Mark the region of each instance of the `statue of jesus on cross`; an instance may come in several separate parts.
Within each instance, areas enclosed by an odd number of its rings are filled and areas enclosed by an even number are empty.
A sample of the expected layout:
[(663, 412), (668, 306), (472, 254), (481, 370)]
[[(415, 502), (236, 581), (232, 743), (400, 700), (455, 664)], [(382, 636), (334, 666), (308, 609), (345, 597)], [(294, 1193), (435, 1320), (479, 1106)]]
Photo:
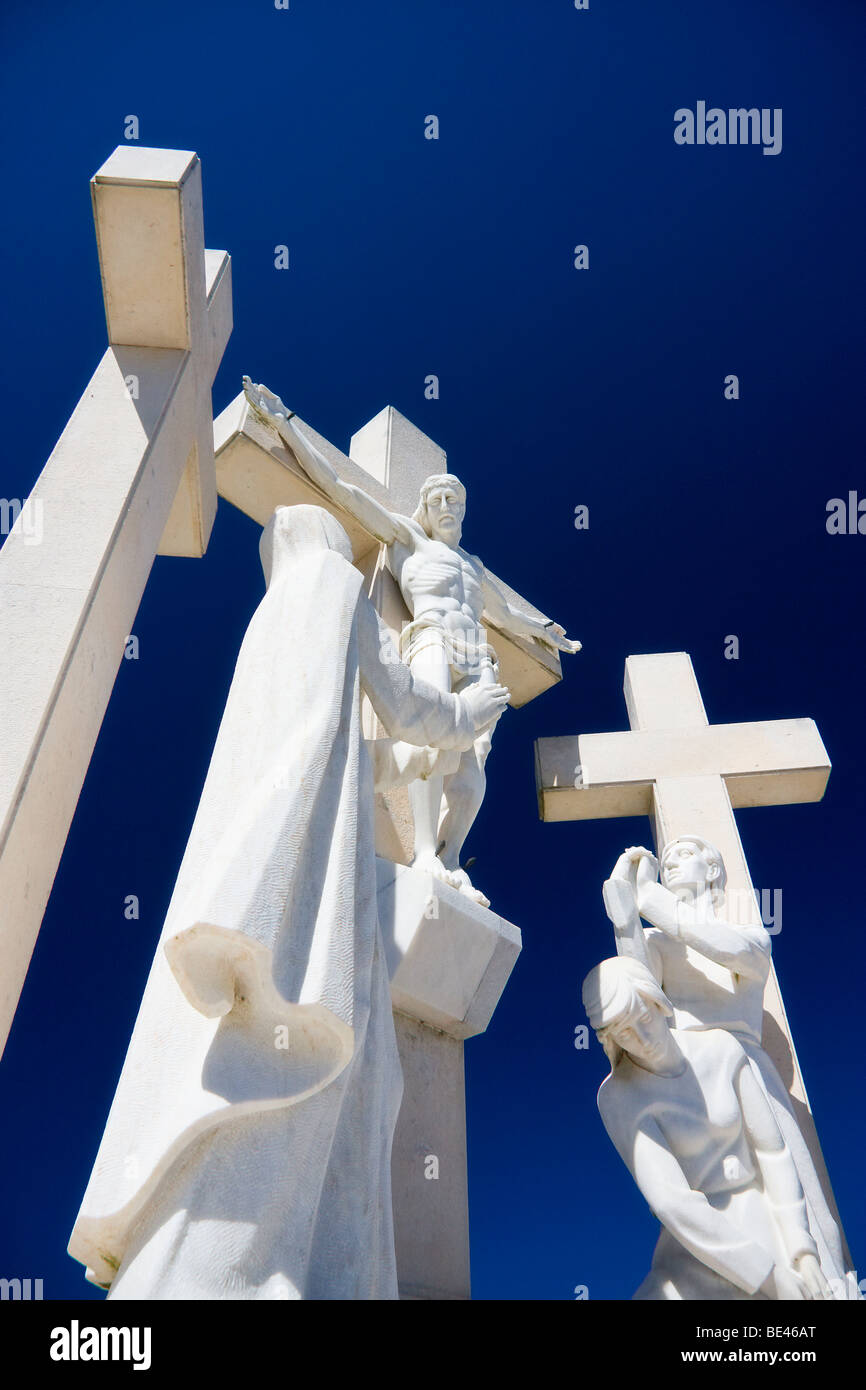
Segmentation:
[[(505, 632), (536, 640), (551, 649), (570, 654), (580, 651), (581, 643), (567, 639), (563, 628), (552, 621), (544, 622), (513, 607), (477, 558), (459, 546), (466, 506), (466, 489), (453, 474), (433, 474), (421, 486), (418, 508), (411, 518), (389, 511), (362, 489), (345, 482), (293, 422), (294, 413), (264, 386), (243, 377), (245, 396), (258, 415), (273, 428), (312, 481), (330, 500), (350, 514), (388, 550), (388, 564), (412, 617), (401, 635), (400, 651), (413, 673), (441, 690), (462, 691), (475, 682), (497, 683), (498, 667), (495, 651), (487, 642), (482, 620), (484, 613)], [(486, 785), (485, 764), (491, 746), (491, 730), (486, 731), (462, 757), (455, 772), (413, 782), (409, 790), (415, 829), (413, 865), (432, 873), (487, 907), (488, 899), (474, 887), (459, 861), (463, 845), (483, 800)]]

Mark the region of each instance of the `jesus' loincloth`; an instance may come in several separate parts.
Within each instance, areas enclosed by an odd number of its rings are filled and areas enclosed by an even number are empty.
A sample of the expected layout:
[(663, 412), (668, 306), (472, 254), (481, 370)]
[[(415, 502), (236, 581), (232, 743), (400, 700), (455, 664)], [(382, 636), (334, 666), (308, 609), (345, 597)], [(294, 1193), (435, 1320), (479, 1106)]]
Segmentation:
[(445, 653), (453, 678), (460, 680), (470, 676), (479, 677), (483, 671), (490, 671), (494, 680), (499, 680), (499, 664), (494, 648), (483, 639), (484, 629), (479, 626), (466, 629), (452, 630), (444, 627), (440, 614), (428, 613), (406, 624), (400, 634), (400, 654), (404, 662), (409, 665), (420, 652), (432, 646), (438, 647)]

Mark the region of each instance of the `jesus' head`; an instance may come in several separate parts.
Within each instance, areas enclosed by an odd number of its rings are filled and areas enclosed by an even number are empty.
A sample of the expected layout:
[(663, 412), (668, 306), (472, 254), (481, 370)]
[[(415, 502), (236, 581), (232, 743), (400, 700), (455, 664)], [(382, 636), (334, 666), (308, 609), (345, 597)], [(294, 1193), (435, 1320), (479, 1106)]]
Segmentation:
[(466, 508), (466, 490), (458, 477), (447, 473), (429, 476), (421, 486), (419, 505), (412, 517), (432, 539), (441, 541), (453, 548), (459, 545)]

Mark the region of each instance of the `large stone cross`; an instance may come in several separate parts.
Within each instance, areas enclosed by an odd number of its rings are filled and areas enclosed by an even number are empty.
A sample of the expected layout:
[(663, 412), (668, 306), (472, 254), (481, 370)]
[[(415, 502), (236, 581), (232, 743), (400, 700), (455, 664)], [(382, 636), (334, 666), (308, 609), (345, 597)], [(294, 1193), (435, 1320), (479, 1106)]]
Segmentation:
[(191, 152), (119, 146), (91, 181), (109, 346), (0, 552), (0, 1045), (3, 1049), (85, 774), (144, 587), (156, 554), (201, 555), (208, 541), (217, 502), (212, 427), (211, 386), (232, 325), (230, 260), (226, 253), (204, 250), (200, 160)]
[[(518, 928), (409, 865), (413, 854), (413, 826), (406, 788), (377, 795), (376, 818), (380, 921), (391, 980), (391, 995), (405, 1089), (392, 1152), (393, 1215), (400, 1296), (405, 1299), (463, 1299), (470, 1295), (468, 1200), (463, 1041), (486, 1030), (521, 946)], [(218, 493), (264, 525), (278, 505), (310, 503), (332, 511), (351, 537), (355, 562), (367, 578), (369, 595), (395, 637), (410, 616), (378, 542), (359, 523), (321, 494), (272, 430), (261, 423), (241, 393), (215, 422)], [(345, 481), (357, 485), (391, 510), (412, 515), (425, 477), (447, 470), (445, 452), (392, 407), (386, 407), (352, 438), (347, 456), (302, 421), (295, 421)], [(531, 642), (500, 632), (491, 622), (491, 637), (513, 705), (522, 705), (560, 678), (559, 656)], [(364, 708), (364, 733), (371, 738), (384, 733), (369, 707)], [(497, 580), (517, 608), (539, 613)], [(471, 481), (467, 489), (470, 526), (475, 505)], [(483, 492), (478, 507), (483, 526)]]
[[(396, 640), (404, 623), (411, 619), (397, 584), (387, 568), (385, 548), (353, 518), (321, 493), (272, 429), (261, 422), (241, 392), (214, 422), (218, 494), (264, 526), (278, 505), (313, 504), (329, 510), (346, 529), (353, 546), (354, 561), (367, 578), (367, 592)], [(297, 416), (294, 421), (345, 481), (363, 489), (388, 509), (410, 516), (417, 507), (421, 483), (431, 474), (447, 471), (446, 452), (390, 405), (352, 436), (348, 456)], [(503, 632), (487, 622), (499, 662), (502, 682), (510, 689), (512, 706), (522, 706), (561, 679), (560, 655), (532, 641)], [(377, 795), (376, 820), (377, 853), (394, 862), (409, 865), (414, 853), (414, 833), (407, 789)], [(540, 617), (544, 616), (500, 579), (492, 576), (514, 606)], [(365, 700), (363, 729), (367, 737), (380, 737), (384, 733)], [(469, 483), (467, 514), (470, 526), (478, 513), (483, 525), (483, 492), (477, 503)]]
[[(401, 622), (410, 617), (395, 582), (385, 570), (380, 544), (353, 518), (320, 493), (274, 431), (260, 421), (241, 392), (214, 422), (218, 494), (264, 526), (277, 506), (303, 503), (321, 506), (335, 515), (350, 536), (356, 565), (368, 576), (371, 596), (390, 627), (399, 632)], [(446, 452), (392, 406), (387, 406), (351, 437), (348, 456), (297, 416), (294, 421), (345, 481), (363, 489), (388, 509), (410, 516), (418, 505), (420, 485), (429, 475), (446, 471)], [(511, 705), (519, 708), (562, 678), (559, 655), (530, 640), (504, 633), (489, 623), (503, 682), (511, 690)], [(468, 484), (468, 526), (478, 516), (483, 526), (483, 487), (477, 502), (471, 480)], [(541, 617), (539, 610), (491, 574), (510, 601), (528, 613)]]
[[(830, 774), (830, 762), (814, 721), (807, 719), (709, 725), (690, 657), (682, 652), (627, 657), (624, 690), (631, 731), (539, 739), (536, 743), (536, 775), (541, 819), (553, 821), (649, 815), (658, 851), (676, 836), (692, 833), (702, 835), (720, 850), (727, 870), (726, 905), (719, 915), (741, 924), (760, 923), (761, 917), (734, 815), (735, 808), (821, 800)], [(763, 1044), (788, 1087), (797, 1116), (833, 1214), (839, 1220), (774, 969), (772, 965), (764, 996)]]

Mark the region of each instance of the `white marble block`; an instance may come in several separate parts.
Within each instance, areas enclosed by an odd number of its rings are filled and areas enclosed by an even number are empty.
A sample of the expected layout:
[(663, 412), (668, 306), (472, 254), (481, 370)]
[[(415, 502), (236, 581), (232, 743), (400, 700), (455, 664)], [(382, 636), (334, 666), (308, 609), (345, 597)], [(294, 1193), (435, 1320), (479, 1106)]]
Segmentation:
[(395, 1252), (400, 1301), (468, 1300), (471, 1296), (466, 1120), (463, 1041), (432, 1028), (395, 1009), (394, 1022), (403, 1080), (403, 1097), (393, 1139), (391, 1170)]
[(393, 1007), (455, 1038), (463, 1039), (485, 1032), (523, 944), (519, 929), (501, 917), (475, 903), (431, 874), (377, 859), (379, 921), (391, 982)]
[(377, 865), (379, 923), (390, 977), (395, 1027), (403, 1077), (403, 1098), (394, 1136), (391, 1171), (398, 1285), (402, 1300), (457, 1300), (470, 1298), (468, 1205), (463, 1040), (486, 1030), (522, 946), (520, 929), (427, 873), (379, 859)]

